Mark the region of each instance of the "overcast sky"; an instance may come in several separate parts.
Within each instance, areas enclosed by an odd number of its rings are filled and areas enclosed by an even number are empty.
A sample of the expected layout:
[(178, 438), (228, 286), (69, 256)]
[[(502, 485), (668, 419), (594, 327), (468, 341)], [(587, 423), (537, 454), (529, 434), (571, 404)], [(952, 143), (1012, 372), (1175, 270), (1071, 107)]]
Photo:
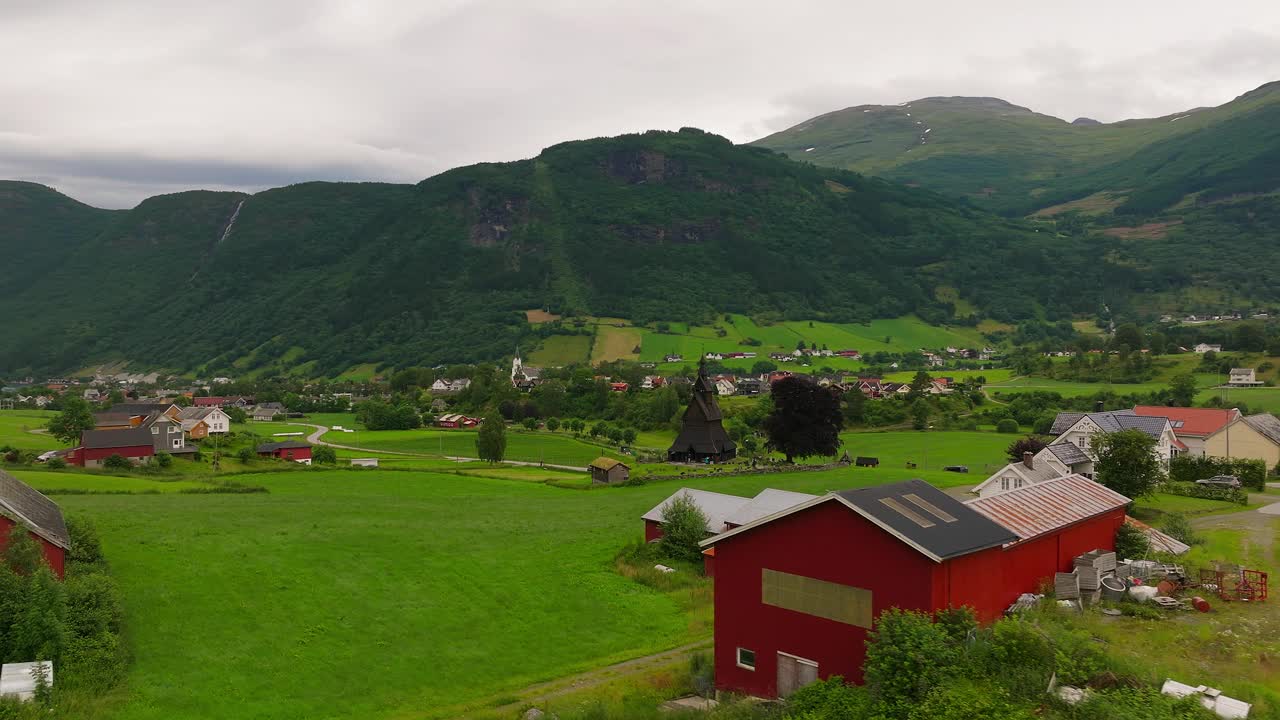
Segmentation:
[(1176, 0), (1077, 0), (1066, 2), (916, 0), (912, 2), (701, 1), (419, 0), (218, 0), (0, 0), (0, 178), (35, 180), (100, 207), (130, 207), (149, 195), (193, 188), (256, 190), (309, 179), (413, 182), (456, 165), (530, 157), (549, 144), (572, 139), (691, 124), (743, 143), (833, 109), (868, 103), (895, 103), (931, 95), (992, 95), (1065, 119), (1086, 116), (1104, 121), (1164, 115), (1195, 106), (1217, 105), (1280, 75), (1280, 1), (1244, 0), (1211, 3)]

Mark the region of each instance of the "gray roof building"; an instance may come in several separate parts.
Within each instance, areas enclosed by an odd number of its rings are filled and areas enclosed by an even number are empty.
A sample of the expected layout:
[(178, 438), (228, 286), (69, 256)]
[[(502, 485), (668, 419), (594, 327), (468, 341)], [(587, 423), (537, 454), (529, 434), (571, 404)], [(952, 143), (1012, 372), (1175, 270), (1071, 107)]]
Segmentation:
[(0, 469), (0, 513), (25, 526), (32, 532), (56, 546), (66, 549), (70, 548), (70, 539), (61, 510), (57, 504), (36, 490)]

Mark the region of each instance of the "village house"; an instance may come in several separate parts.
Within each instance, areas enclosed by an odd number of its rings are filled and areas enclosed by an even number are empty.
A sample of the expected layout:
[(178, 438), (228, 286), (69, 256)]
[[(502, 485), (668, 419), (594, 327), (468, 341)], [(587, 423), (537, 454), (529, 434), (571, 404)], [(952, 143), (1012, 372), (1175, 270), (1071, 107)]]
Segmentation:
[(610, 382), (610, 390), (613, 392), (626, 393), (629, 389), (629, 383), (623, 382)]
[(1213, 352), (1218, 353), (1222, 351), (1222, 345), (1216, 344), (1199, 343), (1193, 347), (1193, 353), (1202, 354), (1209, 352)]
[(1093, 435), (1133, 429), (1140, 431), (1155, 439), (1154, 453), (1166, 468), (1171, 458), (1188, 448), (1177, 438), (1167, 417), (1140, 416), (1131, 410), (1101, 411), (1092, 413), (1064, 412), (1058, 414), (1049, 432), (1057, 437), (1050, 444), (1074, 444), (1093, 459), (1092, 441)]
[(1237, 409), (1169, 407), (1165, 406), (1146, 406), (1140, 405), (1133, 408), (1134, 413), (1143, 416), (1167, 418), (1176, 437), (1186, 448), (1185, 452), (1190, 455), (1199, 456), (1205, 455), (1205, 440), (1239, 418), (1241, 414)]
[(810, 682), (838, 675), (861, 683), (867, 636), (880, 612), (893, 607), (930, 613), (953, 607), (970, 606), (982, 623), (994, 621), (1022, 593), (1033, 592), (1056, 572), (1069, 570), (1076, 556), (1095, 549), (1111, 550), (1129, 499), (1082, 477), (1066, 477), (964, 503), (920, 480), (830, 493), (768, 514), (702, 541), (703, 548), (714, 550), (714, 660), (716, 689), (766, 698), (786, 696)]
[(20, 525), (38, 542), (45, 560), (53, 572), (60, 578), (64, 577), (65, 556), (71, 545), (69, 534), (59, 506), (43, 494), (0, 469), (0, 553), (5, 550), (13, 533)]
[(644, 377), (641, 384), (641, 388), (647, 390), (656, 389), (662, 387), (665, 383), (664, 377), (653, 375), (649, 375)]
[(1257, 380), (1255, 369), (1251, 368), (1230, 368), (1228, 385), (1234, 387), (1257, 387), (1265, 385), (1265, 382)]
[(770, 386), (765, 380), (758, 377), (746, 377), (739, 380), (737, 384), (736, 394), (746, 396), (753, 396), (765, 393), (770, 390)]
[(301, 464), (310, 465), (312, 461), (312, 446), (307, 443), (299, 441), (285, 441), (258, 445), (256, 451), (259, 456), (288, 460)]
[(163, 452), (171, 454), (193, 454), (198, 450), (193, 446), (189, 448), (186, 444), (186, 439), (181, 420), (172, 418), (160, 412), (155, 412), (144, 419), (140, 427), (149, 431), (152, 437), (154, 449), (157, 454)]
[(533, 366), (525, 366), (517, 351), (516, 355), (513, 359), (510, 377), (512, 385), (517, 388), (522, 390), (529, 391), (541, 382), (541, 369)]
[(715, 380), (715, 386), (717, 394), (721, 396), (725, 396), (734, 395), (737, 391), (736, 379), (732, 376), (718, 376)]
[(857, 350), (849, 349), (835, 350), (835, 356), (857, 360), (861, 360), (861, 353)]
[(250, 417), (255, 421), (260, 422), (266, 422), (273, 421), (277, 415), (285, 415), (287, 411), (283, 404), (278, 402), (268, 402), (255, 405), (250, 413)]
[(460, 393), (470, 387), (472, 381), (468, 378), (459, 378), (455, 379), (439, 378), (434, 381), (430, 387), (430, 391), (434, 394), (455, 394)]
[(437, 427), (454, 429), (476, 427), (481, 421), (478, 419), (455, 413), (442, 415), (437, 418), (435, 423)]
[(588, 468), (593, 484), (623, 484), (629, 479), (629, 466), (618, 460), (602, 456), (592, 461)]
[(1280, 421), (1273, 415), (1265, 413), (1242, 417), (1239, 417), (1204, 439), (1204, 454), (1213, 457), (1254, 459), (1263, 461), (1268, 469), (1274, 468), (1280, 461)]
[(231, 423), (230, 417), (219, 407), (188, 407), (181, 410), (179, 417), (183, 429), (191, 439), (198, 440), (203, 439), (210, 434), (225, 434), (229, 432)]
[(113, 415), (126, 414), (134, 419), (133, 425), (138, 426), (150, 415), (158, 413), (175, 420), (178, 419), (181, 409), (176, 404), (165, 402), (133, 402), (129, 403), (117, 403), (108, 408), (105, 412)]
[[(1061, 464), (1050, 461), (1052, 454), (1037, 461), (1037, 454), (1025, 451), (1022, 460), (1010, 463), (994, 473), (984, 481), (973, 487), (970, 492), (982, 498), (1055, 479), (1066, 475)], [(1063, 448), (1075, 448), (1076, 452), (1084, 453), (1073, 445), (1063, 444)], [(1047, 448), (1039, 453), (1045, 454)]]
[(664, 363), (679, 363), (684, 361), (683, 355), (678, 354), (668, 354), (664, 356)]
[(112, 455), (118, 455), (136, 464), (149, 464), (155, 453), (155, 444), (150, 430), (141, 426), (127, 429), (111, 430), (93, 430), (82, 433), (80, 445), (68, 452), (66, 459), (69, 464), (87, 468), (102, 468), (105, 460)]
[(707, 518), (707, 535), (715, 535), (749, 523), (771, 514), (813, 499), (818, 496), (769, 488), (762, 491), (754, 497), (745, 497), (688, 488), (681, 488), (643, 515), (645, 542), (654, 542), (662, 537), (662, 519), (667, 507), (677, 498), (684, 497), (692, 501)]
[(136, 427), (140, 424), (142, 418), (136, 418), (126, 413), (120, 413), (102, 412), (93, 414), (96, 430), (121, 430)]
[(89, 402), (98, 402), (102, 396), (101, 392), (95, 388), (89, 388), (83, 391), (83, 399)]

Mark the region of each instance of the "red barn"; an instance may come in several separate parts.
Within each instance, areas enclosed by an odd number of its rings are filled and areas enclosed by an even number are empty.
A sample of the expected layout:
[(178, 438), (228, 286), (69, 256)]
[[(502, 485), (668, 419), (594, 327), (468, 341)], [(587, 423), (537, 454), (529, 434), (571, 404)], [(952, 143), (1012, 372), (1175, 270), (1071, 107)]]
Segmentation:
[(828, 494), (707, 539), (702, 545), (715, 550), (715, 674), (718, 689), (764, 697), (784, 696), (807, 682), (836, 675), (861, 683), (867, 633), (880, 613), (892, 607), (930, 612), (958, 606), (971, 606), (983, 623), (994, 620), (1022, 593), (1036, 590), (1040, 580), (1070, 567), (1073, 556), (1097, 548), (1111, 549), (1127, 499), (1077, 475), (965, 504), (920, 480)]
[(1043, 581), (1052, 580), (1054, 572), (1071, 572), (1075, 557), (1095, 549), (1113, 550), (1115, 534), (1125, 520), (1125, 509), (1130, 499), (1077, 473), (967, 502), (970, 507), (1015, 533), (1019, 540), (1005, 548), (1001, 578), (1009, 603), (1021, 592), (1034, 592)]
[(137, 427), (128, 429), (86, 431), (82, 434), (80, 446), (73, 449), (66, 455), (69, 464), (90, 468), (102, 468), (105, 460), (112, 455), (119, 455), (137, 464), (148, 464), (155, 453), (153, 435), (148, 428)]
[(286, 441), (266, 444), (257, 446), (256, 451), (259, 456), (288, 460), (304, 464), (310, 465), (312, 458), (312, 446), (308, 443), (297, 441)]
[(479, 420), (460, 414), (446, 414), (440, 416), (436, 422), (437, 426), (443, 428), (466, 428), (475, 427), (479, 424)]
[(59, 506), (47, 497), (5, 472), (0, 470), (0, 553), (6, 548), (11, 534), (22, 526), (41, 546), (45, 560), (59, 578), (64, 576), (65, 554), (70, 547), (70, 538)]
[(228, 398), (217, 396), (213, 397), (195, 397), (192, 404), (196, 407), (221, 407), (228, 403)]

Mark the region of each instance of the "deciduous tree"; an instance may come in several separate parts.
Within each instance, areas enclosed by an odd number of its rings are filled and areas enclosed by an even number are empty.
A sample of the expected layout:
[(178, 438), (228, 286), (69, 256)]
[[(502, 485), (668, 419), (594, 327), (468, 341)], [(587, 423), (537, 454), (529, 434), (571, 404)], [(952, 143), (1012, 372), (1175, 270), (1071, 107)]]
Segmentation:
[(476, 442), (477, 454), (480, 459), (492, 463), (499, 463), (504, 459), (507, 441), (504, 421), (501, 415), (495, 410), (491, 410), (486, 415), (477, 434)]
[(1198, 389), (1193, 374), (1180, 374), (1172, 378), (1169, 388), (1169, 400), (1172, 405), (1180, 407), (1192, 407)]
[(95, 422), (90, 408), (87, 402), (80, 397), (68, 396), (62, 402), (63, 408), (61, 412), (50, 419), (47, 428), (51, 435), (65, 443), (71, 444), (78, 443), (84, 431), (91, 430), (95, 427)]
[(1095, 434), (1092, 439), (1093, 450), (1096, 456), (1095, 469), (1095, 479), (1100, 483), (1119, 493), (1131, 498), (1137, 498), (1150, 495), (1165, 478), (1164, 470), (1159, 459), (1155, 454), (1156, 440), (1142, 431), (1136, 430), (1125, 430), (1116, 432)]
[(692, 498), (685, 493), (672, 499), (662, 510), (662, 532), (661, 545), (665, 553), (671, 557), (697, 563), (701, 556), (700, 541), (707, 536), (707, 517)]
[(844, 421), (839, 399), (831, 390), (818, 385), (809, 377), (794, 375), (775, 382), (772, 389), (773, 409), (761, 425), (768, 439), (768, 448), (785, 454), (787, 462), (791, 462), (797, 457), (807, 457), (815, 455), (834, 455), (841, 444), (839, 433)]

